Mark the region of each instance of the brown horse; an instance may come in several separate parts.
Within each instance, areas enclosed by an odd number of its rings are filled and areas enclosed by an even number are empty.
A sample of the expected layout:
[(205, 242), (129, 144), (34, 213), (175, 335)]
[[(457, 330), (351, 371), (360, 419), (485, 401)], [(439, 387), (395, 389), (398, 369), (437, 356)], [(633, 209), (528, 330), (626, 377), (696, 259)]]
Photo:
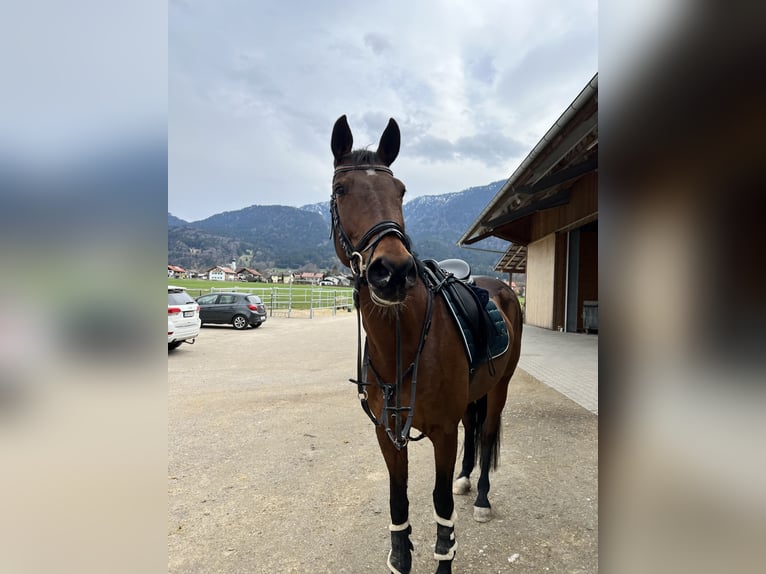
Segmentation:
[[(453, 494), (466, 494), (470, 489), (470, 475), (478, 455), (480, 470), (474, 516), (480, 523), (490, 520), (489, 470), (497, 465), (502, 411), (505, 405), (508, 385), (519, 359), (522, 322), (519, 302), (509, 286), (492, 278), (476, 278), (476, 284), (487, 291), (501, 313), (509, 334), (509, 347), (501, 356), (472, 369), (463, 349), (462, 339), (437, 288), (427, 281), (423, 263), (414, 256), (404, 226), (402, 207), (405, 186), (389, 170), (400, 149), (400, 130), (394, 119), (390, 119), (376, 151), (352, 150), (353, 137), (344, 114), (334, 125), (331, 141), (335, 169), (332, 187), (331, 210), (335, 248), (340, 261), (351, 269), (355, 280), (357, 309), (367, 337), (363, 353), (360, 336), (357, 382), (363, 409), (376, 425), (377, 438), (389, 472), (391, 549), (388, 559), (388, 569), (397, 574), (410, 573), (411, 551), (407, 488), (408, 472), (407, 440), (414, 440), (409, 429), (416, 428), (433, 443), (435, 462), (435, 483), (433, 493), (437, 534), (434, 556), (438, 563), (437, 574), (450, 573), (457, 544), (454, 531), (455, 516)], [(456, 481), (452, 484), (457, 455), (458, 425), (462, 418), (465, 430), (463, 466)], [(371, 371), (376, 382), (366, 381)]]

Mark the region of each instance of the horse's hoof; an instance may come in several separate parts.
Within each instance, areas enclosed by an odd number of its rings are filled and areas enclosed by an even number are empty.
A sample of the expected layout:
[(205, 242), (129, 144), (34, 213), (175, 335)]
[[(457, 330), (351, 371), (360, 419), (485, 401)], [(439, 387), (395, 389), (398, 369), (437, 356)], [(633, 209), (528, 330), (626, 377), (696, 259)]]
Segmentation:
[(482, 523), (489, 522), (492, 517), (491, 512), (491, 508), (487, 507), (482, 507), (474, 506), (474, 511), (473, 516), (475, 521)]
[(460, 495), (464, 495), (468, 493), (471, 489), (471, 483), (469, 477), (460, 477), (454, 481), (452, 490), (453, 494)]

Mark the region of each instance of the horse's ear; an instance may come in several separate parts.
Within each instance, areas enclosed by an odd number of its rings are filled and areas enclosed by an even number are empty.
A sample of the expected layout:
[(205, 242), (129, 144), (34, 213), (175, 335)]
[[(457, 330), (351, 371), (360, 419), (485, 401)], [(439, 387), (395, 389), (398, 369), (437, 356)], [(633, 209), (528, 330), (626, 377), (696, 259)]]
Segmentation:
[(331, 140), (331, 147), (335, 160), (336, 166), (342, 157), (351, 152), (353, 143), (353, 137), (347, 121), (346, 115), (342, 115), (334, 124)]
[(398, 155), (400, 147), (400, 131), (398, 125), (394, 119), (390, 118), (387, 126), (381, 137), (376, 153), (383, 164), (390, 167)]

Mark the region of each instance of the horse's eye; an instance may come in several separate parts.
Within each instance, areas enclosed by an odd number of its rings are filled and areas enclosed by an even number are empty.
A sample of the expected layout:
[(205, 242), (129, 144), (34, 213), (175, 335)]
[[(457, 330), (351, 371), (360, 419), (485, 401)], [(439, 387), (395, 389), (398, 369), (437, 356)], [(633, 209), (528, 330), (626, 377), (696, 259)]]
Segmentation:
[(338, 183), (333, 186), (333, 193), (336, 195), (344, 195), (346, 191), (343, 185), (339, 183)]
[(407, 191), (405, 187), (403, 187), (401, 193), (401, 197), (403, 198), (406, 192)]

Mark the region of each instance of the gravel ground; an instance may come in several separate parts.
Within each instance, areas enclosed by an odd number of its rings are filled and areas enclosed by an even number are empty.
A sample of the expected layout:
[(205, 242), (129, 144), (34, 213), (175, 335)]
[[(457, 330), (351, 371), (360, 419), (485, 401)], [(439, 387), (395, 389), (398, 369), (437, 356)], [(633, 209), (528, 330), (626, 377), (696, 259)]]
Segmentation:
[[(333, 573), (386, 572), (385, 562), (389, 546), (388, 476), (370, 423), (357, 403), (355, 387), (346, 380), (355, 373), (356, 314), (339, 313), (337, 317), (306, 319), (269, 319), (261, 328), (238, 332), (227, 326), (204, 327), (195, 345), (183, 345), (168, 355), (168, 446), (168, 544), (170, 573)], [(491, 476), (494, 521), (482, 525), (472, 520), (473, 496), (456, 497), (458, 550), (453, 569), (457, 573), (536, 572), (596, 573), (598, 556), (597, 417), (519, 369), (511, 382), (504, 418), (500, 469)], [(428, 441), (410, 444), (410, 521), (413, 527), (413, 573), (434, 572), (432, 549), (436, 534), (432, 505), (433, 451)]]

